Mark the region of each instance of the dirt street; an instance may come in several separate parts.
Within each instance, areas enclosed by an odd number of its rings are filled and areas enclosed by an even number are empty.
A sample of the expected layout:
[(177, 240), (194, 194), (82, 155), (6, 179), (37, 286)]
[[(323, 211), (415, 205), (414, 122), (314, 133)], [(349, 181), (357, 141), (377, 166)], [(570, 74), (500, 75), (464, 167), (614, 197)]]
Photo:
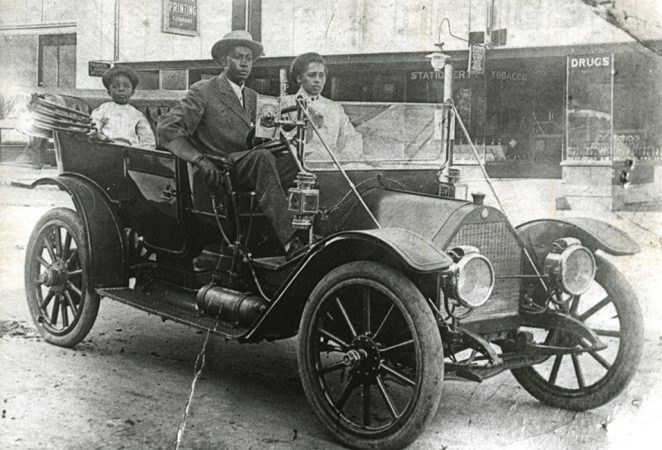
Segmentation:
[[(23, 263), (27, 239), (34, 223), (49, 207), (69, 204), (67, 195), (52, 189), (29, 190), (8, 186), (5, 179), (0, 187), (0, 364), (0, 449), (157, 449), (173, 447), (191, 387), (194, 363), (205, 337), (201, 332), (151, 316), (110, 300), (103, 300), (98, 319), (88, 338), (72, 350), (48, 345), (37, 335), (31, 323), (24, 298)], [(615, 259), (639, 292), (647, 328), (644, 356), (640, 370), (627, 391), (610, 404), (582, 414), (545, 407), (522, 390), (510, 374), (504, 373), (481, 384), (446, 382), (443, 401), (434, 421), (412, 448), (427, 449), (657, 448), (655, 436), (662, 418), (662, 305), (659, 294), (662, 259), (659, 216), (629, 214), (608, 217), (633, 234), (644, 250), (638, 255)], [(193, 397), (183, 441), (183, 448), (208, 449), (271, 448), (337, 448), (306, 402), (298, 377), (295, 340), (244, 346), (212, 337), (208, 345), (206, 365)], [(500, 184), (517, 222), (539, 213), (534, 208), (523, 212), (513, 207), (521, 185)]]

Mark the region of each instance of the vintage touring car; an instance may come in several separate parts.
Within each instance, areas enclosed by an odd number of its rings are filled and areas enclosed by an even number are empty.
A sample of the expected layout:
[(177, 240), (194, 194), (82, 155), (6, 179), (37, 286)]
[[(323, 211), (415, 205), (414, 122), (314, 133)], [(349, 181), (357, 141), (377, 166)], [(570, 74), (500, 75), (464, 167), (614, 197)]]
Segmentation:
[[(439, 404), (444, 378), (480, 381), (509, 370), (524, 389), (546, 405), (575, 410), (593, 409), (615, 398), (631, 381), (641, 356), (643, 337), (642, 317), (634, 290), (604, 254), (627, 255), (638, 252), (638, 246), (623, 232), (595, 219), (536, 220), (514, 227), (500, 209), (484, 205), (480, 195), (471, 201), (455, 199), (455, 186), (448, 178), (449, 133), (442, 153), (433, 138), (386, 161), (374, 155), (355, 161), (305, 161), (306, 108), (299, 102), (297, 120), (260, 117), (262, 126), (295, 128), (297, 134), (261, 145), (296, 159), (301, 171), (289, 193), (290, 208), (296, 212), (296, 225), (309, 239), (307, 251), (288, 261), (260, 210), (253, 193), (234, 190), (231, 170), (218, 161), (224, 172), (222, 188), (212, 196), (188, 165), (168, 152), (89, 141), (89, 115), (34, 95), (30, 105), (33, 132), (55, 139), (60, 176), (35, 181), (34, 186), (54, 185), (70, 194), (76, 209), (54, 208), (38, 221), (26, 250), (25, 285), (30, 311), (40, 333), (52, 344), (70, 348), (86, 337), (96, 319), (101, 297), (116, 300), (151, 313), (245, 343), (299, 336), (298, 361), (302, 386), (313, 410), (334, 438), (346, 446), (358, 448), (400, 448), (414, 441), (432, 419)], [(440, 128), (447, 127), (454, 106), (445, 104)]]

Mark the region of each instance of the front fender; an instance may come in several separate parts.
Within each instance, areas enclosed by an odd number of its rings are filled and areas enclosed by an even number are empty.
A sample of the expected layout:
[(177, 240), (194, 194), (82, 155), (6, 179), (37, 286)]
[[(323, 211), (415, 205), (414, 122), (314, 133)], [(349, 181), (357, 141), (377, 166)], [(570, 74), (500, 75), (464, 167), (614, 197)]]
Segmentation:
[(407, 267), (414, 271), (423, 273), (441, 270), (449, 267), (453, 261), (446, 253), (439, 249), (432, 243), (416, 233), (402, 228), (383, 228), (379, 229), (352, 231), (339, 233), (329, 238), (325, 247), (330, 247), (339, 243), (350, 244), (355, 241), (362, 242), (367, 242), (386, 249), (391, 253), (398, 256)]
[(126, 268), (127, 255), (123, 242), (123, 228), (120, 220), (110, 201), (101, 188), (92, 181), (79, 175), (70, 173), (63, 173), (56, 177), (41, 178), (33, 183), (29, 188), (34, 188), (41, 185), (55, 185), (70, 195), (84, 226), (88, 251), (89, 271), (88, 275), (94, 288), (127, 285), (128, 281), (128, 274)]
[(543, 219), (527, 222), (515, 228), (527, 247), (536, 254), (540, 263), (549, 251), (552, 243), (561, 237), (574, 237), (580, 240), (582, 244), (594, 252), (600, 250), (613, 255), (631, 255), (640, 252), (638, 244), (624, 232), (609, 224), (598, 220), (587, 218), (567, 218), (563, 219)]
[(334, 268), (349, 262), (360, 260), (378, 261), (409, 275), (423, 275), (437, 272), (449, 268), (453, 261), (447, 254), (419, 235), (406, 229), (394, 228), (352, 231), (338, 233), (316, 244), (304, 260), (299, 265), (285, 283), (264, 315), (257, 323), (242, 339), (249, 341), (257, 341), (271, 337), (287, 337), (297, 333), (299, 321), (304, 307), (310, 293), (321, 279), (325, 275)]

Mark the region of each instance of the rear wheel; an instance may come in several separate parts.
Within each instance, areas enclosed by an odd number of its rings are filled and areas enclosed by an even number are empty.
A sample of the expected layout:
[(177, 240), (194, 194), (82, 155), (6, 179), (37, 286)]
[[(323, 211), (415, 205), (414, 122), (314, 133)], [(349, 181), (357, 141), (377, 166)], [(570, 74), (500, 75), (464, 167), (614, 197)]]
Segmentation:
[[(604, 350), (554, 356), (535, 366), (512, 370), (513, 374), (522, 387), (541, 402), (555, 407), (580, 411), (595, 408), (610, 401), (623, 391), (633, 376), (641, 358), (643, 343), (643, 319), (635, 293), (622, 274), (601, 255), (595, 255), (597, 266), (596, 279), (587, 292), (570, 300), (567, 313), (592, 329), (608, 347)], [(577, 337), (568, 333), (546, 330), (539, 340), (552, 345), (573, 346), (580, 343)]]
[(415, 440), (434, 416), (441, 396), (443, 377), (443, 351), (439, 332), (431, 311), (417, 287), (401, 273), (376, 262), (360, 261), (343, 265), (328, 273), (314, 289), (304, 310), (300, 326), (298, 358), (303, 387), (309, 402), (320, 419), (337, 440), (346, 446), (365, 449), (382, 448), (402, 448)]
[(65, 347), (71, 347), (84, 339), (93, 325), (97, 315), (99, 306), (99, 297), (92, 290), (87, 276), (88, 251), (83, 224), (76, 212), (66, 208), (55, 208), (46, 213), (37, 223), (30, 237), (27, 247), (25, 265), (25, 289), (30, 312), (38, 331), (50, 343)]

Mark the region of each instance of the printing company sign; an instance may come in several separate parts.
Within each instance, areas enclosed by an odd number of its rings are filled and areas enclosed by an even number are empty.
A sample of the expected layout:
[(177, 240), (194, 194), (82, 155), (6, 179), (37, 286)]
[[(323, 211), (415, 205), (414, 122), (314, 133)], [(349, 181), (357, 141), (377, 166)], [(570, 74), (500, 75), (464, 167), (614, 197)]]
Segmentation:
[(162, 31), (170, 33), (194, 36), (199, 35), (198, 24), (198, 0), (162, 0), (163, 18), (163, 24)]

